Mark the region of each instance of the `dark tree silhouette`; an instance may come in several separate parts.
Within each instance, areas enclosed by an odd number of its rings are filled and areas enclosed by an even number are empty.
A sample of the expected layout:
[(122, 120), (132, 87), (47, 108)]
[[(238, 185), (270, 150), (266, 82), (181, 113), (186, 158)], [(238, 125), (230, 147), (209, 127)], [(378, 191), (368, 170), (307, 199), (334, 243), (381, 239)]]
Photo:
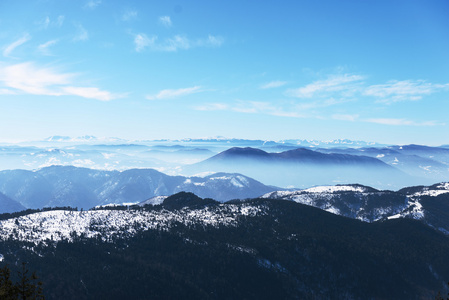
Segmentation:
[(18, 299), (23, 300), (39, 300), (44, 299), (42, 287), (42, 282), (36, 281), (39, 279), (34, 271), (29, 277), (29, 271), (26, 266), (26, 262), (22, 262), (22, 267), (20, 271), (18, 271), (18, 280), (15, 284), (11, 279), (11, 272), (7, 265), (0, 269), (0, 299), (10, 300), (14, 300)]
[(0, 269), (0, 299), (10, 300), (15, 299), (18, 297), (17, 290), (16, 286), (13, 283), (11, 279), (10, 272), (9, 268), (5, 265), (4, 267)]
[[(436, 300), (449, 300), (449, 292), (446, 299), (442, 296), (441, 297), (441, 293), (439, 291), (437, 297), (436, 295)], [(449, 287), (449, 283), (448, 281), (448, 285)]]

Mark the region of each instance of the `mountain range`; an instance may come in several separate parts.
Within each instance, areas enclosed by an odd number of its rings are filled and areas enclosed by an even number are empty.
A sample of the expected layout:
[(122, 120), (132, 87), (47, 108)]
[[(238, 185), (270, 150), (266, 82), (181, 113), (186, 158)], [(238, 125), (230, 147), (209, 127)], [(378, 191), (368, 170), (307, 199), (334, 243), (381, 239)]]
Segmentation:
[[(54, 165), (82, 167), (101, 170), (118, 171), (140, 168), (151, 168), (170, 175), (195, 175), (200, 172), (218, 172), (239, 173), (253, 178), (266, 184), (292, 188), (306, 188), (316, 185), (350, 184), (355, 183), (371, 186), (378, 189), (399, 189), (403, 187), (415, 185), (429, 185), (437, 182), (446, 181), (449, 176), (449, 149), (443, 146), (433, 147), (418, 145), (387, 145), (358, 141), (344, 140), (322, 141), (291, 140), (275, 141), (217, 138), (141, 141), (131, 141), (115, 138), (97, 138), (93, 136), (74, 138), (62, 136), (54, 136), (42, 141), (12, 144), (4, 144), (0, 146), (0, 170), (12, 170), (16, 169), (35, 170)], [(248, 162), (256, 162), (252, 167), (239, 162), (233, 163), (237, 158), (235, 154), (231, 160), (231, 152), (249, 147), (254, 150), (248, 152)], [(274, 157), (270, 161), (255, 161), (256, 150), (261, 150)], [(220, 163), (220, 157), (227, 157), (227, 162)], [(367, 161), (366, 157), (372, 158), (371, 163)], [(269, 173), (263, 166), (270, 167)], [(385, 165), (391, 166), (389, 170)]]
[[(152, 169), (134, 169), (123, 171), (107, 171), (65, 166), (51, 166), (34, 171), (20, 170), (10, 170), (0, 171), (0, 193), (10, 198), (9, 202), (16, 201), (17, 209), (28, 208), (35, 208), (68, 206), (88, 209), (99, 205), (129, 203), (138, 203), (155, 196), (171, 195), (180, 191), (189, 191), (206, 198), (213, 198), (220, 201), (225, 201), (238, 198), (253, 198), (279, 188), (264, 185), (257, 181), (240, 174), (233, 174), (219, 173), (203, 177), (169, 176)], [(14, 206), (10, 205), (0, 207), (0, 212), (11, 212)], [(3, 200), (6, 204), (7, 197)]]
[(331, 149), (319, 148), (314, 150), (323, 153), (335, 153), (366, 156), (376, 158), (402, 171), (407, 174), (420, 178), (421, 182), (438, 181), (446, 180), (449, 176), (449, 149), (441, 147), (432, 147), (417, 145), (407, 145), (403, 146), (392, 146), (380, 148), (375, 148), (371, 147), (367, 148), (329, 148)]
[(393, 189), (398, 188), (416, 183), (411, 176), (373, 157), (357, 155), (334, 153), (323, 153), (303, 148), (274, 153), (266, 152), (262, 150), (249, 147), (242, 148), (238, 147), (233, 147), (201, 162), (183, 167), (182, 171), (191, 174), (207, 171), (215, 171), (234, 172), (244, 174), (264, 183), (285, 187), (305, 188), (315, 185), (320, 185), (344, 183), (358, 183), (373, 186), (377, 188), (386, 188)]

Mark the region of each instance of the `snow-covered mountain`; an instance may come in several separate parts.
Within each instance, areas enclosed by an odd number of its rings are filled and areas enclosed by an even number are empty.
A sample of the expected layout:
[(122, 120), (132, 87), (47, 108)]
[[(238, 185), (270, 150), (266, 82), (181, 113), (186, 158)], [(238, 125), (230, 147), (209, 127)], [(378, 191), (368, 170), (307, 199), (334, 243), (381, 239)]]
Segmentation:
[[(214, 174), (204, 177), (198, 177), (170, 176), (152, 169), (134, 169), (123, 171), (106, 171), (64, 166), (51, 166), (35, 171), (15, 170), (0, 171), (0, 192), (27, 208), (57, 207), (68, 206), (88, 209), (99, 205), (129, 203), (138, 203), (155, 196), (167, 196), (182, 191), (194, 192), (201, 197), (215, 199), (219, 201), (225, 201), (233, 199), (250, 198), (256, 197), (279, 188), (267, 186), (255, 180), (240, 174), (230, 174), (222, 173)], [(5, 208), (0, 207), (0, 212), (11, 212)]]
[[(66, 240), (70, 241), (77, 237), (92, 238), (99, 236), (105, 241), (117, 238), (130, 237), (143, 230), (169, 228), (179, 223), (189, 226), (236, 226), (242, 216), (270, 215), (271, 213), (263, 203), (263, 199), (286, 200), (319, 208), (331, 213), (370, 223), (401, 218), (407, 218), (419, 220), (449, 236), (449, 183), (442, 183), (431, 186), (410, 187), (397, 192), (389, 191), (380, 191), (366, 186), (354, 185), (320, 186), (298, 191), (275, 191), (263, 195), (260, 200), (244, 201), (231, 201), (227, 203), (221, 203), (211, 199), (203, 199), (191, 193), (181, 192), (168, 197), (158, 195), (138, 204), (141, 208), (122, 209), (102, 207), (87, 211), (65, 210), (54, 210), (38, 212), (0, 221), (0, 240), (12, 239), (37, 244), (46, 240), (55, 241)], [(159, 205), (157, 209), (152, 208), (144, 209), (146, 204)]]
[[(37, 270), (47, 299), (96, 299), (155, 298), (184, 298), (201, 299), (213, 294), (215, 298), (264, 298), (274, 299), (280, 295), (282, 299), (313, 298), (389, 299), (434, 298), (437, 290), (443, 290), (449, 271), (449, 248), (448, 237), (418, 221), (403, 218), (369, 223), (332, 214), (313, 207), (289, 201), (262, 199), (221, 203), (208, 199), (201, 199), (190, 193), (179, 193), (166, 198), (160, 206), (122, 207), (84, 211), (62, 210), (42, 211), (0, 220), (0, 256), (14, 274), (18, 271), (15, 262), (27, 261), (29, 270)], [(310, 192), (374, 192), (368, 188), (359, 186), (318, 187)], [(442, 190), (441, 186), (425, 190)]]
[(358, 185), (320, 186), (298, 191), (277, 191), (268, 193), (262, 196), (262, 198), (276, 199), (288, 200), (316, 207), (335, 214), (357, 219), (367, 222), (372, 222), (383, 219), (410, 218), (421, 220), (447, 234), (449, 234), (449, 182), (436, 184), (431, 186), (422, 186), (405, 188), (396, 192), (392, 191), (381, 191), (369, 187)]
[(236, 226), (239, 216), (247, 216), (266, 215), (268, 210), (263, 207), (247, 204), (240, 205), (226, 204), (219, 204), (212, 207), (204, 207), (193, 209), (187, 206), (178, 210), (115, 210), (106, 210), (102, 209), (85, 211), (54, 210), (35, 213), (0, 221), (0, 240), (4, 241), (12, 238), (16, 241), (30, 242), (36, 245), (46, 241), (57, 242), (63, 240), (73, 241), (75, 237), (91, 238), (100, 237), (105, 241), (111, 241), (116, 238), (131, 237), (140, 231), (159, 229), (167, 230), (179, 223), (186, 225), (205, 226)]

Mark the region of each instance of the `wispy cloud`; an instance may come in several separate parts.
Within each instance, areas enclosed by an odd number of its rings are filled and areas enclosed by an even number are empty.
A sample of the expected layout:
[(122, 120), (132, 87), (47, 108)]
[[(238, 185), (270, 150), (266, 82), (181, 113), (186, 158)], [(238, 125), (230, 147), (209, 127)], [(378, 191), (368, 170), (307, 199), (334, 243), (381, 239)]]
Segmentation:
[(221, 103), (208, 103), (203, 105), (197, 106), (193, 109), (201, 111), (232, 111), (241, 113), (254, 114), (258, 113), (276, 116), (285, 117), (295, 117), (300, 118), (305, 117), (296, 111), (287, 111), (281, 107), (275, 106), (269, 102), (253, 101), (242, 101), (240, 100), (232, 105)]
[(5, 57), (9, 57), (12, 52), (18, 47), (25, 43), (31, 39), (31, 37), (27, 32), (25, 35), (12, 43), (6, 46), (3, 51), (3, 56)]
[(284, 81), (271, 81), (271, 82), (264, 84), (259, 87), (262, 89), (266, 89), (277, 88), (283, 86), (288, 82)]
[(204, 111), (216, 111), (225, 110), (229, 110), (229, 106), (227, 104), (219, 103), (208, 103), (206, 104), (200, 105), (195, 107), (195, 110)]
[(444, 125), (435, 121), (431, 121), (417, 122), (405, 119), (399, 118), (372, 118), (370, 119), (366, 119), (365, 121), (367, 122), (385, 125), (402, 126), (429, 126)]
[(38, 51), (40, 52), (44, 55), (50, 56), (51, 54), (49, 50), (49, 48), (57, 43), (57, 40), (51, 40), (47, 42), (38, 46)]
[(159, 18), (159, 23), (168, 28), (172, 26), (172, 22), (170, 16), (162, 16), (160, 17)]
[(85, 41), (89, 39), (89, 35), (87, 30), (80, 24), (76, 24), (75, 26), (77, 27), (78, 31), (77, 35), (73, 38), (73, 41), (77, 42), (80, 41)]
[(332, 114), (332, 119), (336, 120), (347, 121), (354, 121), (358, 120), (359, 116), (358, 114), (334, 114), (333, 116)]
[(90, 0), (82, 7), (86, 9), (90, 9), (92, 10), (99, 6), (101, 4), (101, 0)]
[(350, 96), (357, 90), (357, 86), (364, 77), (360, 75), (345, 74), (343, 75), (333, 75), (328, 78), (324, 80), (319, 80), (300, 88), (287, 90), (286, 95), (299, 98), (310, 98), (314, 97), (318, 95), (325, 96), (331, 93), (340, 92), (346, 96)]
[(106, 101), (121, 97), (124, 95), (113, 94), (107, 91), (102, 90), (95, 87), (80, 87), (75, 85), (75, 78), (78, 74), (70, 73), (65, 73), (59, 72), (53, 68), (39, 67), (31, 62), (8, 65), (0, 64), (0, 88), (4, 93), (13, 94), (25, 94), (53, 96), (72, 95)]
[(185, 36), (177, 35), (161, 40), (156, 35), (149, 37), (143, 33), (139, 33), (134, 36), (134, 43), (136, 52), (141, 52), (145, 49), (148, 48), (153, 51), (171, 52), (175, 52), (179, 50), (185, 50), (196, 47), (216, 47), (220, 46), (224, 42), (223, 38), (209, 35), (206, 39), (191, 40)]
[(177, 89), (166, 89), (162, 90), (158, 93), (155, 95), (148, 95), (146, 98), (150, 100), (154, 100), (167, 99), (179, 97), (184, 96), (191, 94), (198, 93), (202, 91), (200, 86), (195, 86), (193, 87)]
[(63, 86), (62, 91), (67, 95), (81, 96), (79, 97), (94, 99), (104, 101), (109, 101), (121, 97), (121, 95), (112, 94), (111, 92), (103, 90), (98, 89), (100, 88), (92, 87), (82, 87), (66, 86), (68, 87), (64, 87)]
[(66, 73), (59, 73), (52, 69), (48, 68), (39, 68), (29, 61), (25, 63), (22, 63), (4, 66), (0, 64), (0, 82), (2, 82), (5, 87), (10, 88), (23, 93), (39, 95), (58, 95), (61, 93), (54, 88), (55, 87), (69, 84), (74, 76), (76, 74)]
[(122, 20), (125, 21), (129, 21), (136, 18), (138, 14), (139, 13), (135, 10), (127, 10), (122, 16)]
[(423, 96), (431, 94), (443, 89), (449, 89), (449, 84), (435, 84), (429, 83), (423, 80), (408, 80), (400, 81), (394, 80), (386, 83), (387, 84), (372, 85), (368, 87), (364, 90), (364, 95), (372, 96), (378, 98), (379, 98), (378, 102), (390, 104), (391, 103), (402, 101), (414, 101), (422, 99)]
[(424, 80), (391, 80), (384, 84), (367, 85), (364, 81), (365, 77), (360, 75), (347, 74), (341, 75), (330, 75), (327, 79), (316, 81), (297, 89), (289, 89), (284, 93), (288, 96), (304, 99), (314, 98), (314, 103), (318, 103), (322, 100), (331, 98), (345, 100), (357, 97), (374, 97), (377, 103), (390, 104), (401, 101), (415, 101), (420, 100), (425, 96), (429, 95), (436, 92), (449, 89), (449, 83), (443, 84), (436, 84), (427, 82)]
[(50, 18), (48, 16), (43, 20), (42, 24), (45, 29), (47, 29), (49, 27), (50, 23)]
[(205, 39), (200, 39), (195, 42), (194, 45), (197, 46), (213, 47), (217, 47), (221, 46), (224, 42), (224, 38), (220, 36), (216, 36), (212, 35), (209, 34), (207, 38)]
[(56, 23), (57, 26), (60, 27), (63, 25), (65, 18), (65, 16), (63, 15), (59, 15), (61, 16), (58, 16)]
[(165, 51), (169, 51), (169, 52), (173, 51), (177, 51), (179, 49), (188, 49), (191, 47), (191, 43), (189, 39), (183, 36), (177, 35), (174, 36), (174, 37), (166, 39), (165, 42), (159, 45), (152, 45), (155, 50)]
[(157, 37), (152, 37), (150, 38), (146, 35), (142, 33), (135, 35), (134, 39), (135, 49), (137, 52), (141, 52), (142, 51), (147, 47), (154, 43), (154, 41), (156, 38)]
[(50, 20), (52, 19), (48, 16), (45, 17), (42, 21), (38, 23), (41, 27), (43, 29), (48, 29), (50, 26), (55, 27), (60, 27), (63, 25), (65, 17), (63, 15), (59, 15), (56, 20)]

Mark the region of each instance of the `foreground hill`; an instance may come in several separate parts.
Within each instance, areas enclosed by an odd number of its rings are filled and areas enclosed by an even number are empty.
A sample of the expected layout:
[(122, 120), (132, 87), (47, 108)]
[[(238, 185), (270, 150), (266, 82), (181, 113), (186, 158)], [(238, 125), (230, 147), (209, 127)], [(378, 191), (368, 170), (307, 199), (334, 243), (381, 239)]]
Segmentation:
[(315, 185), (321, 185), (341, 183), (358, 183), (379, 188), (397, 189), (405, 186), (414, 185), (417, 181), (410, 176), (376, 158), (367, 156), (335, 153), (324, 153), (302, 148), (276, 153), (269, 153), (262, 150), (248, 147), (244, 148), (233, 147), (201, 162), (184, 167), (183, 170), (189, 174), (207, 171), (220, 172), (234, 172), (244, 174), (264, 183), (284, 187), (292, 186), (298, 188), (303, 188)]
[(429, 186), (418, 186), (405, 188), (398, 191), (380, 191), (367, 186), (355, 185), (320, 186), (298, 191), (278, 191), (268, 193), (262, 196), (264, 198), (288, 200), (316, 207), (332, 213), (368, 222), (372, 222), (383, 219), (410, 218), (423, 221), (427, 224), (449, 235), (449, 183), (440, 183)]
[(211, 299), (432, 299), (438, 290), (443, 292), (449, 277), (449, 238), (421, 222), (404, 218), (368, 223), (332, 214), (319, 209), (290, 201), (263, 199), (222, 204), (209, 199), (201, 199), (190, 193), (180, 193), (167, 198), (161, 205), (126, 210), (68, 211), (61, 210), (36, 213), (2, 221), (0, 225), (0, 250), (5, 262), (15, 269), (15, 262), (27, 260), (31, 270), (36, 270), (44, 283), (44, 290), (48, 299), (152, 299), (156, 298)]
[[(155, 196), (170, 195), (182, 191), (193, 192), (202, 197), (207, 197), (222, 201), (240, 198), (253, 198), (280, 188), (267, 186), (255, 180), (240, 174), (232, 174), (220, 173), (202, 177), (170, 176), (152, 169), (134, 169), (123, 171), (106, 171), (66, 166), (51, 166), (36, 171), (16, 170), (0, 171), (0, 192), (21, 204), (16, 211), (26, 208), (35, 208), (68, 206), (88, 209), (99, 205), (129, 203), (138, 203)], [(11, 212), (12, 206), (0, 206), (0, 212)]]

